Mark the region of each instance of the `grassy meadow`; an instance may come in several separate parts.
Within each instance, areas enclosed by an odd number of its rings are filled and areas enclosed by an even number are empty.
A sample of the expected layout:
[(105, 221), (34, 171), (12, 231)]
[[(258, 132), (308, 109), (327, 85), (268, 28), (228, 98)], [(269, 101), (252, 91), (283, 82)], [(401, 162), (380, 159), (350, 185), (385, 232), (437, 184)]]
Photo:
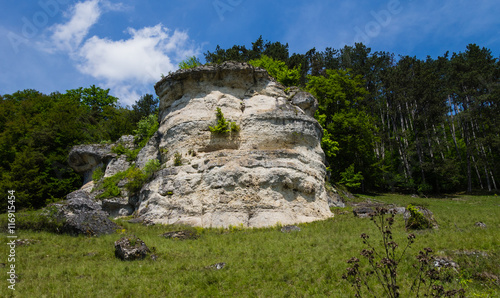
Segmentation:
[[(359, 234), (367, 233), (375, 244), (379, 239), (375, 225), (367, 218), (354, 218), (350, 207), (334, 210), (336, 216), (328, 220), (299, 225), (301, 232), (281, 233), (279, 227), (260, 229), (247, 229), (236, 227), (229, 229), (196, 229), (201, 236), (195, 240), (173, 240), (160, 237), (165, 232), (181, 229), (186, 227), (132, 224), (122, 220), (115, 221), (124, 228), (115, 234), (98, 237), (73, 236), (25, 230), (17, 230), (18, 239), (36, 240), (33, 244), (16, 247), (16, 272), (19, 277), (15, 292), (7, 288), (8, 245), (0, 245), (0, 270), (5, 273), (0, 282), (0, 297), (209, 297), (221, 296), (261, 297), (306, 296), (353, 297), (355, 292), (341, 277), (348, 267), (347, 260), (355, 256), (361, 259), (360, 252), (364, 247)], [(449, 288), (464, 287), (467, 297), (500, 297), (500, 197), (457, 195), (440, 198), (415, 198), (408, 196), (391, 194), (369, 195), (372, 200), (403, 206), (410, 204), (422, 205), (433, 211), (440, 229), (415, 232), (416, 240), (399, 265), (398, 276), (402, 297), (409, 297), (409, 287), (416, 273), (412, 267), (417, 253), (425, 247), (431, 247), (436, 255), (452, 258), (460, 267), (444, 285)], [(158, 256), (157, 261), (150, 258), (125, 263), (114, 256), (114, 242), (124, 236), (133, 234), (143, 240)], [(397, 215), (393, 230), (395, 240), (403, 247), (406, 242), (403, 215)], [(226, 265), (221, 271), (206, 267), (223, 261)], [(475, 227), (474, 222), (483, 221), (488, 228)], [(0, 237), (7, 243), (7, 234), (2, 233)], [(361, 201), (369, 196), (360, 196), (356, 200)]]

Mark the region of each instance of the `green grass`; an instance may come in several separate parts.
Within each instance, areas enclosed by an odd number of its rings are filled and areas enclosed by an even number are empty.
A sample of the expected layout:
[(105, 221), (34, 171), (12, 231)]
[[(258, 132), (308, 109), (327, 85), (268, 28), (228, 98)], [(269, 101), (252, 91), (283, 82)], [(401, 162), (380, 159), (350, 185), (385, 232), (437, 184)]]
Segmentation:
[[(359, 234), (366, 233), (375, 241), (376, 229), (369, 219), (354, 218), (350, 212), (328, 220), (299, 225), (303, 231), (282, 234), (277, 227), (262, 229), (197, 229), (200, 234), (199, 239), (182, 241), (162, 238), (162, 233), (184, 228), (172, 226), (146, 226), (117, 221), (125, 229), (120, 233), (98, 237), (76, 237), (24, 230), (18, 231), (18, 237), (39, 240), (34, 245), (16, 247), (16, 270), (20, 277), (14, 297), (185, 297), (233, 296), (254, 297), (311, 296), (354, 297), (350, 287), (341, 277), (347, 266), (346, 260), (354, 256), (358, 257), (363, 246)], [(431, 247), (439, 255), (446, 255), (458, 262), (461, 268), (453, 281), (454, 285), (461, 283), (467, 287), (467, 297), (498, 297), (500, 293), (498, 282), (478, 277), (483, 272), (500, 277), (500, 198), (495, 196), (460, 196), (424, 199), (398, 195), (379, 195), (370, 197), (376, 200), (404, 206), (409, 204), (424, 205), (431, 210), (440, 226), (438, 230), (416, 232), (417, 239), (405, 260), (413, 263), (415, 255), (424, 247)], [(159, 258), (155, 261), (148, 258), (142, 261), (124, 262), (114, 257), (114, 241), (131, 234), (138, 235), (150, 248), (154, 247)], [(396, 241), (402, 245), (406, 236), (402, 215), (397, 215), (394, 229)], [(399, 273), (402, 287), (407, 289), (413, 275), (409, 264), (401, 264)], [(6, 273), (0, 285), (0, 297), (9, 297), (13, 292), (7, 289)], [(1, 262), (7, 264), (7, 245), (0, 245)], [(204, 267), (224, 261), (227, 266), (220, 270), (208, 269)], [(460, 251), (483, 251), (487, 256), (456, 254)], [(484, 229), (473, 226), (476, 221), (483, 221), (488, 227)], [(6, 242), (6, 233), (0, 235)]]

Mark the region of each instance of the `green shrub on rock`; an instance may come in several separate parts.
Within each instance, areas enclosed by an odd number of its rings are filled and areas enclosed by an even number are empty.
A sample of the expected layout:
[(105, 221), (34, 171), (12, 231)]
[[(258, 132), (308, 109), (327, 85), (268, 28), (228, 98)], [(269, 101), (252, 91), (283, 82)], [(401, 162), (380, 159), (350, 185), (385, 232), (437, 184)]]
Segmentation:
[(227, 121), (224, 116), (219, 106), (216, 110), (217, 125), (213, 126), (209, 126), (211, 133), (221, 135), (225, 135), (232, 132), (237, 132), (240, 130), (240, 126), (238, 125), (234, 122)]
[(419, 230), (422, 229), (427, 229), (432, 227), (430, 220), (425, 217), (423, 213), (419, 211), (419, 209), (411, 204), (410, 204), (406, 207), (410, 214), (409, 218), (406, 221), (406, 228), (409, 229)]

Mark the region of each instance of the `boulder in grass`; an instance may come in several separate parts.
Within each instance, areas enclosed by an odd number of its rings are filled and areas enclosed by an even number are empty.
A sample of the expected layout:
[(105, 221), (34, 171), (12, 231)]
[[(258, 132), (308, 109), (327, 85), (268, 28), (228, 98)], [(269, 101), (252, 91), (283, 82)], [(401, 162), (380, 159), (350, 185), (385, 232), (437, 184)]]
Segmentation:
[(209, 269), (220, 270), (224, 268), (226, 265), (226, 263), (224, 262), (220, 262), (222, 263), (218, 263), (210, 265), (204, 268)]
[(301, 231), (301, 230), (298, 226), (292, 225), (286, 225), (288, 226), (284, 226), (281, 228), (281, 232), (285, 233), (289, 233), (293, 231)]
[(361, 218), (366, 218), (370, 216), (370, 214), (374, 213), (375, 211), (373, 208), (369, 207), (356, 207), (358, 208), (354, 208), (353, 211), (354, 216)]
[(196, 231), (190, 230), (183, 230), (179, 231), (175, 231), (169, 232), (162, 234), (163, 237), (171, 239), (185, 240), (192, 239), (196, 239), (200, 236), (198, 235), (197, 235)]
[(60, 203), (56, 203), (49, 206), (42, 212), (42, 216), (46, 217), (48, 221), (60, 223), (61, 227), (56, 230), (73, 235), (82, 235), (96, 236), (113, 233), (120, 227), (108, 218), (108, 213), (102, 210), (101, 206), (91, 199), (86, 191), (78, 190), (67, 195), (67, 200)]
[(115, 242), (115, 256), (120, 259), (126, 261), (130, 261), (134, 260), (143, 259), (150, 253), (150, 250), (142, 240), (135, 236), (127, 236), (129, 237), (124, 237), (120, 239)]
[(433, 228), (437, 229), (438, 227), (437, 221), (435, 219), (432, 212), (428, 209), (420, 206), (413, 206), (409, 204), (404, 214), (405, 226), (406, 229), (416, 230), (429, 229)]
[(482, 222), (476, 222), (475, 225), (476, 226), (484, 229), (487, 228), (486, 224)]

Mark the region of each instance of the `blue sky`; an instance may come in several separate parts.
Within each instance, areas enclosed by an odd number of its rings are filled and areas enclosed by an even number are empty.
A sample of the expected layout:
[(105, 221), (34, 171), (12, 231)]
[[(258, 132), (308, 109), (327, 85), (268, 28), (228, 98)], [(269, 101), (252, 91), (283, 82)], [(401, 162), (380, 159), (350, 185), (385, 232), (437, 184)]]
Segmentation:
[(95, 85), (111, 89), (111, 94), (120, 98), (121, 105), (131, 105), (143, 94), (154, 93), (153, 87), (163, 74), (176, 70), (179, 61), (194, 54), (204, 62), (203, 53), (214, 50), (217, 45), (226, 48), (236, 44), (250, 46), (261, 34), (265, 40), (288, 43), (290, 53), (304, 53), (314, 47), (319, 51), (328, 47), (339, 48), (361, 41), (376, 51), (386, 51), (401, 55), (416, 56), (423, 59), (428, 55), (435, 58), (447, 52), (463, 52), (467, 44), (474, 43), (490, 49), (495, 57), (500, 56), (500, 5), (498, 0), (446, 0), (438, 1), (386, 0), (382, 1), (364, 0), (339, 1), (225, 0), (162, 1), (142, 0), (26, 0), (21, 1), (2, 1), (0, 12), (0, 94), (8, 94), (25, 89), (35, 89), (45, 93)]

